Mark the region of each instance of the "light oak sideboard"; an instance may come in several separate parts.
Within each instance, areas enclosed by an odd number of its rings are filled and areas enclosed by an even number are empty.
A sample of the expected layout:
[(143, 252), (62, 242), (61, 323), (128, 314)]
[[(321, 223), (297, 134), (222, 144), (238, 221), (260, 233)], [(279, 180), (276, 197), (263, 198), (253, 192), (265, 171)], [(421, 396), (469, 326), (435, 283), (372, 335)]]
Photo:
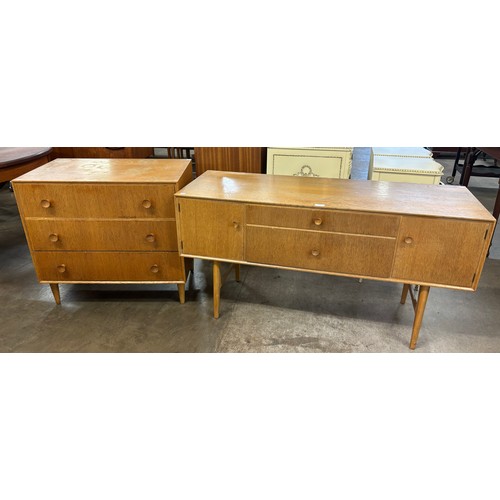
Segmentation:
[(192, 180), (191, 160), (129, 159), (57, 159), (13, 180), (12, 184), (34, 265), (40, 282), (50, 284), (56, 303), (60, 303), (59, 283), (175, 283), (178, 287), (180, 302), (184, 303), (186, 274), (184, 259), (179, 256), (175, 218), (174, 193)]
[[(477, 287), (496, 220), (465, 187), (284, 176), (208, 171), (175, 194), (180, 250), (182, 256), (213, 260), (214, 317), (219, 317), (220, 289), (222, 283), (220, 263), (248, 264), (403, 283), (402, 304), (410, 292), (415, 312), (410, 348), (415, 349), (430, 287), (434, 286), (473, 291)], [(418, 298), (414, 292), (411, 285), (418, 285)]]

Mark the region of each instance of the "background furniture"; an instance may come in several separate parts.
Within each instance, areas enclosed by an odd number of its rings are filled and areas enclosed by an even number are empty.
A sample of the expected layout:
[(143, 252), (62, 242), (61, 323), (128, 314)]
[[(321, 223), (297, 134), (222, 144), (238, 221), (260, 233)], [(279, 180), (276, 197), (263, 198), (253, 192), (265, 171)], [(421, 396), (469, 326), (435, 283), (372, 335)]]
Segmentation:
[(52, 149), (47, 147), (0, 147), (0, 183), (8, 182), (21, 175), (48, 162)]
[(445, 157), (443, 156), (455, 157), (455, 156), (460, 148), (458, 147), (428, 147), (428, 148), (432, 153), (433, 157), (437, 158), (438, 157)]
[(399, 282), (404, 284), (402, 299), (403, 304), (412, 284), (420, 284), (418, 301), (412, 296), (415, 312), (410, 348), (415, 348), (430, 286), (435, 286), (466, 290), (476, 290), (496, 220), (467, 189), (462, 187), (317, 178), (303, 179), (291, 176), (273, 176), (238, 173), (206, 172), (176, 194), (181, 256), (214, 260), (214, 316), (218, 318), (221, 282), (220, 261), (260, 265), (264, 266)]
[(154, 155), (154, 151), (152, 147), (53, 147), (52, 152), (51, 159), (62, 158), (148, 158)]
[[(454, 181), (457, 171), (461, 173), (460, 182), (459, 180), (460, 185), (467, 186), (471, 176), (500, 178), (500, 167), (497, 166), (499, 156), (498, 152), (500, 148), (491, 147), (489, 148), (468, 147), (466, 148), (459, 148), (456, 156), (452, 174), (447, 180), (451, 185)], [(486, 156), (490, 156), (494, 161), (494, 165), (480, 165), (476, 163), (481, 155), (486, 160)], [(460, 164), (460, 156), (463, 151), (465, 154), (465, 158), (463, 164)]]
[(195, 147), (195, 159), (196, 175), (198, 176), (207, 170), (215, 170), (244, 172), (261, 173), (265, 172), (266, 152), (266, 148), (242, 147)]
[(322, 148), (283, 148), (273, 147), (267, 149), (267, 157), (266, 170), (267, 174), (278, 175), (287, 175), (317, 177), (342, 178), (346, 179), (350, 177), (352, 164), (353, 152), (353, 148), (338, 147)]
[(170, 158), (175, 159), (173, 158), (184, 159), (191, 159), (194, 155), (194, 147), (159, 147), (154, 149), (154, 158)]
[[(462, 172), (461, 184), (467, 187), (471, 175), (473, 175), (474, 162), (479, 153), (485, 153), (498, 162), (500, 159), (500, 147), (475, 147), (470, 149), (466, 157), (463, 173)], [(498, 220), (500, 213), (500, 180), (493, 212), (493, 216)], [(494, 167), (490, 167), (491, 169), (489, 177), (500, 177), (500, 168)]]
[(16, 179), (12, 183), (34, 265), (40, 282), (50, 284), (56, 303), (60, 303), (58, 283), (177, 283), (181, 302), (184, 303), (185, 271), (184, 260), (179, 256), (175, 218), (174, 193), (192, 180), (191, 162), (187, 160), (109, 159), (57, 159)]
[(430, 158), (434, 155), (429, 149), (422, 147), (373, 147), (372, 152), (374, 156), (388, 156), (407, 157), (426, 158)]
[(444, 167), (429, 156), (425, 157), (401, 156), (384, 155), (378, 156), (374, 154), (370, 163), (368, 179), (376, 181), (388, 181), (403, 182), (425, 184), (439, 184), (440, 182)]

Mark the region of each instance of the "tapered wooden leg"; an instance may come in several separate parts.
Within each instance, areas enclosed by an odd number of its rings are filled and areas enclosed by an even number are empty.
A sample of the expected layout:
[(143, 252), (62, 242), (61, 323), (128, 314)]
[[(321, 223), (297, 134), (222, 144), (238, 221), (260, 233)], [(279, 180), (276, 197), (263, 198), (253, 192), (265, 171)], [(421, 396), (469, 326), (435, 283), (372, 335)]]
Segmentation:
[(238, 282), (240, 282), (240, 264), (234, 264), (235, 274), (235, 280)]
[(181, 304), (184, 304), (185, 302), (185, 284), (178, 283), (180, 284), (177, 284), (179, 296), (179, 300)]
[(410, 288), (410, 284), (404, 284), (402, 292), (401, 300), (400, 302), (401, 304), (405, 304), (408, 293)]
[(429, 286), (421, 285), (419, 289), (418, 299), (413, 326), (412, 334), (410, 344), (410, 349), (415, 349), (417, 342), (422, 321), (430, 288)]
[(55, 300), (56, 304), (61, 304), (59, 288), (58, 284), (52, 283), (51, 282), (50, 287), (52, 292)]
[(220, 297), (221, 281), (221, 276), (220, 263), (217, 261), (213, 261), (213, 289), (214, 311), (214, 318), (219, 318)]

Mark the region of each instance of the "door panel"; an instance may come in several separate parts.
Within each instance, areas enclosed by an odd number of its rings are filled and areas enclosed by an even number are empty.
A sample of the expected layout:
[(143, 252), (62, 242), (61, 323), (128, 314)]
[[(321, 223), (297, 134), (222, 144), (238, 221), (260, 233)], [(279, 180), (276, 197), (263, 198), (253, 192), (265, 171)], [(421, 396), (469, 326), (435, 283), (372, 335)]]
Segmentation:
[(398, 242), (396, 248), (396, 255), (392, 277), (414, 283), (423, 282), (444, 285), (471, 287), (478, 267), (481, 256), (488, 239), (485, 239), (486, 232), (490, 227), (489, 223), (459, 220), (442, 220), (423, 217), (402, 217)]
[(244, 210), (244, 205), (230, 202), (218, 202), (195, 199), (178, 198), (180, 209), (179, 215), (182, 246), (182, 253), (186, 255), (203, 256), (215, 259), (243, 260)]

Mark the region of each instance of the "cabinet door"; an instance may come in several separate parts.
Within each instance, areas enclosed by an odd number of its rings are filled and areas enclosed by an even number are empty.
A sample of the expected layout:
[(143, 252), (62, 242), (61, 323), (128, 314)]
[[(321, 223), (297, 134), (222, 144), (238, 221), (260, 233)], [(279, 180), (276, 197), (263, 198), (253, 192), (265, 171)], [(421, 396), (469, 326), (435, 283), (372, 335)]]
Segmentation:
[(185, 255), (205, 257), (216, 259), (242, 261), (243, 257), (244, 211), (244, 206), (236, 203), (194, 199), (178, 198), (181, 246), (181, 252)]
[(422, 282), (461, 287), (472, 288), (476, 277), (476, 273), (480, 272), (480, 265), (488, 240), (487, 233), (491, 228), (491, 224), (481, 222), (450, 219), (446, 220), (421, 217), (402, 217), (392, 277), (415, 283)]

